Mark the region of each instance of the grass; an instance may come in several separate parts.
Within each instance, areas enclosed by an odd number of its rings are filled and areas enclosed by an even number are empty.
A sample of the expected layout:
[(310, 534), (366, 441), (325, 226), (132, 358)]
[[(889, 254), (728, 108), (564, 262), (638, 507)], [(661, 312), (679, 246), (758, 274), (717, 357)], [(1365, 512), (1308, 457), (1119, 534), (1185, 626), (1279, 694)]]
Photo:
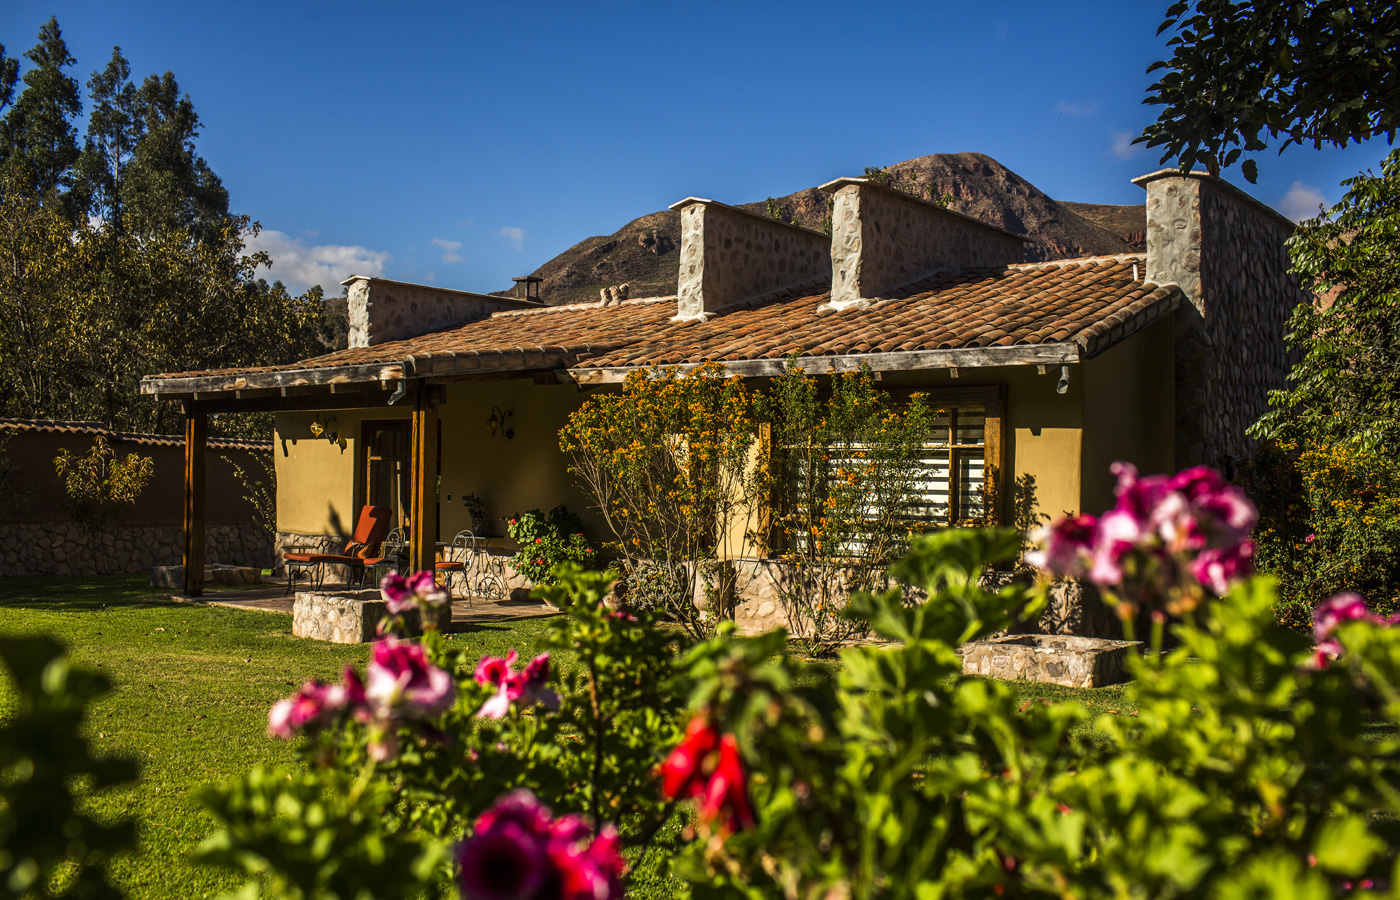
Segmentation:
[[(367, 648), (293, 639), (290, 616), (170, 602), (166, 592), (150, 589), (141, 575), (90, 578), (0, 578), (0, 633), (50, 633), (68, 645), (74, 664), (107, 674), (116, 688), (93, 706), (87, 727), (97, 754), (135, 757), (142, 767), (140, 784), (90, 797), (91, 808), (102, 817), (134, 816), (141, 826), (138, 852), (114, 861), (114, 876), (132, 898), (209, 898), (238, 885), (233, 874), (192, 863), (187, 855), (215, 828), (195, 797), (203, 785), (240, 775), (255, 766), (292, 763), (290, 747), (265, 735), (267, 709), (309, 678), (336, 679), (346, 664), (364, 665)], [(449, 638), (476, 654), (502, 655), (513, 646), (527, 659), (542, 651), (549, 620), (528, 619), (478, 625)], [(1128, 714), (1121, 687), (1080, 692), (1036, 683), (1017, 686), (1027, 702), (1056, 702), (1071, 698), (1085, 702), (1094, 713)], [(660, 863), (666, 852), (663, 845), (633, 883), (633, 896), (668, 897), (672, 892)], [(0, 680), (0, 717), (12, 709), (15, 695), (7, 680)], [(680, 820), (662, 839), (679, 840)]]

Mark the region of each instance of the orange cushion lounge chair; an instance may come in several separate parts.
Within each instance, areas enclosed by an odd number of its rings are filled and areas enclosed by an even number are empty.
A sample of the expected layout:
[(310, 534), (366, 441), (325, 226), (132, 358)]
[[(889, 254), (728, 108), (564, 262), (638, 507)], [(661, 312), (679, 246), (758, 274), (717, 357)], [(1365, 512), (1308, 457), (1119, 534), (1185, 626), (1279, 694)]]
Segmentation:
[(389, 508), (366, 505), (360, 512), (354, 533), (341, 554), (331, 554), (300, 552), (283, 553), (288, 577), (287, 594), (291, 593), (295, 579), (294, 570), (309, 568), (316, 574), (312, 589), (319, 589), (324, 581), (325, 567), (329, 565), (344, 565), (350, 567), (355, 576), (362, 576), (366, 560), (376, 556), (380, 545), (389, 529), (392, 513)]

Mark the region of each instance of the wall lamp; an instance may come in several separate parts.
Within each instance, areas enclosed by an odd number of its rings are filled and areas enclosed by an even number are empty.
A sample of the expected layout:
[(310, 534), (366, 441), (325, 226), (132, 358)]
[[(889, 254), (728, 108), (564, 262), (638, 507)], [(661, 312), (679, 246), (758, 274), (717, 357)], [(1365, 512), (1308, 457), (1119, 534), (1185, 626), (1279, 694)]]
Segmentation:
[(495, 437), (498, 431), (501, 431), (506, 439), (512, 439), (515, 433), (513, 428), (507, 426), (506, 419), (513, 416), (513, 411), (507, 411), (503, 412), (499, 406), (493, 406), (487, 422), (491, 437)]
[(315, 439), (323, 437), (330, 443), (336, 445), (343, 451), (347, 448), (347, 440), (331, 427), (336, 421), (336, 416), (330, 416), (323, 424), (318, 416), (308, 428)]

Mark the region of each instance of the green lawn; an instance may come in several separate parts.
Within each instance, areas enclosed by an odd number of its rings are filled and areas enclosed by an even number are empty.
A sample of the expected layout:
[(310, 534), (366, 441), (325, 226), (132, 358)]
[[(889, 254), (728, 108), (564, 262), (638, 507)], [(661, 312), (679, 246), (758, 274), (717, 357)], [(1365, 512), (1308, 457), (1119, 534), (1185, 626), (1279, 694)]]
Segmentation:
[[(309, 678), (335, 679), (346, 664), (364, 665), (367, 648), (293, 639), (288, 615), (169, 603), (167, 593), (150, 589), (141, 575), (93, 578), (0, 578), (0, 633), (50, 633), (66, 643), (76, 664), (106, 673), (116, 690), (96, 704), (88, 726), (98, 754), (135, 756), (141, 764), (140, 785), (91, 798), (99, 815), (134, 815), (140, 824), (140, 852), (114, 863), (115, 874), (132, 898), (192, 898), (213, 896), (237, 884), (228, 874), (191, 863), (186, 856), (213, 830), (213, 820), (202, 811), (193, 796), (202, 785), (239, 774), (254, 766), (292, 762), (288, 745), (265, 736), (267, 709)], [(541, 651), (548, 619), (525, 620), (478, 626), (450, 638), (477, 653), (502, 654), (514, 646), (526, 659)], [(1054, 702), (1073, 696), (1099, 712), (1127, 713), (1121, 689), (1078, 691), (1028, 684), (1020, 687), (1028, 702)], [(8, 682), (0, 679), (0, 715), (9, 713), (15, 697)], [(661, 885), (644, 876), (635, 893), (667, 896)]]

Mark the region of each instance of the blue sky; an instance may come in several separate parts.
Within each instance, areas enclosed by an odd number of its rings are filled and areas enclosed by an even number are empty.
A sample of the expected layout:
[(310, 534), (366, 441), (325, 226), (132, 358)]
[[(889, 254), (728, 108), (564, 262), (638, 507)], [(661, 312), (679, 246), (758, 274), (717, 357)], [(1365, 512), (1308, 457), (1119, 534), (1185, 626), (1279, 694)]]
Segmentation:
[[(1128, 144), (1156, 114), (1141, 103), (1151, 79), (1146, 66), (1166, 55), (1165, 37), (1154, 34), (1167, 1), (1097, 3), (560, 3), (162, 2), (5, 0), (0, 6), (0, 42), (13, 57), (29, 49), (47, 16), (56, 15), (77, 65), (70, 71), (83, 83), (120, 44), (137, 77), (172, 70), (204, 121), (198, 149), (229, 188), (233, 210), (251, 215), (265, 228), (257, 243), (277, 260), (273, 272), (297, 290), (319, 281), (332, 294), (349, 271), (479, 291), (501, 289), (574, 243), (694, 194), (737, 204), (784, 194), (864, 169), (934, 152), (978, 151), (993, 156), (1056, 199), (1108, 203), (1141, 203), (1142, 192), (1128, 179), (1159, 168), (1157, 154)], [(1378, 164), (1389, 147), (1373, 142), (1348, 149), (1260, 154), (1260, 184), (1248, 187), (1235, 170), (1227, 177), (1292, 216), (1340, 198), (1339, 180)]]

